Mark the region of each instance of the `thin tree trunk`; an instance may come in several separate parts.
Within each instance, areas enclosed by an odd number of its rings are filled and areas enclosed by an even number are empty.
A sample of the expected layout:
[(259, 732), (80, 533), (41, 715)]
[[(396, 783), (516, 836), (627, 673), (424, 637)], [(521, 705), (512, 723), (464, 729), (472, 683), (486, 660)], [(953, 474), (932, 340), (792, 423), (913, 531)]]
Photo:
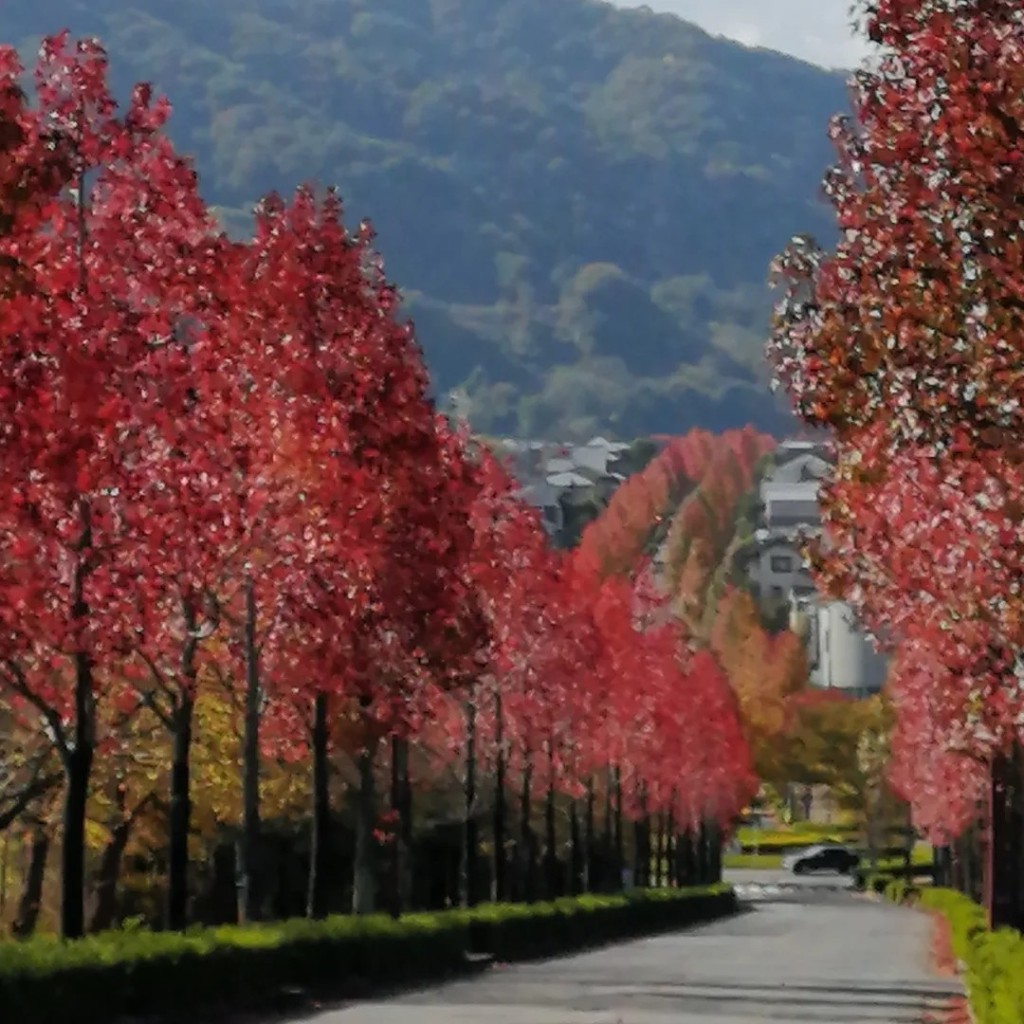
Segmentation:
[(558, 858), (556, 822), (556, 797), (554, 785), (555, 764), (553, 740), (548, 740), (548, 782), (545, 798), (545, 840), (544, 863), (544, 886), (546, 899), (557, 898), (560, 872)]
[(407, 739), (396, 735), (391, 738), (391, 808), (396, 822), (391, 854), (391, 916), (397, 919), (402, 913), (412, 908), (412, 858), (413, 848), (411, 786), (409, 778), (409, 747)]
[(327, 884), (329, 867), (331, 818), (330, 795), (328, 699), (325, 693), (319, 692), (314, 697), (311, 736), (313, 779), (311, 839), (306, 913), (309, 918), (316, 920), (324, 919), (328, 913), (328, 893)]
[(257, 641), (257, 610), (254, 582), (250, 576), (245, 583), (245, 604), (246, 610), (244, 631), (245, 689), (243, 748), (243, 826), (237, 861), (239, 918), (243, 923), (258, 921), (262, 918), (262, 827), (260, 807), (260, 732), (263, 696), (260, 678), (259, 651)]
[(613, 768), (609, 763), (606, 767), (605, 778), (605, 791), (602, 838), (602, 851), (599, 887), (601, 891), (610, 891), (615, 888), (613, 876), (614, 846), (614, 807), (613, 803), (614, 785)]
[(460, 865), (460, 902), (463, 907), (473, 907), (478, 903), (479, 885), (478, 854), (479, 841), (476, 814), (476, 723), (477, 713), (474, 690), (469, 695), (464, 708), (466, 719), (466, 740), (465, 773), (463, 791), (464, 804), (463, 809), (462, 845)]
[(575, 896), (585, 891), (585, 856), (582, 846), (582, 840), (577, 799), (573, 798), (570, 805), (570, 818), (569, 822), (570, 832), (569, 894)]
[(666, 816), (666, 833), (665, 848), (666, 870), (666, 883), (669, 888), (674, 888), (679, 886), (678, 855), (678, 833), (676, 827), (675, 810), (678, 805), (678, 790), (673, 787), (669, 809)]
[(186, 929), (189, 885), (189, 863), (188, 842), (191, 829), (191, 759), (197, 676), (196, 654), (198, 644), (195, 609), (190, 599), (183, 600), (183, 619), (186, 635), (182, 650), (179, 689), (170, 717), (172, 736), (172, 754), (168, 832), (168, 884), (166, 922), (168, 930), (179, 931)]
[(357, 814), (352, 907), (353, 915), (368, 915), (374, 913), (376, 906), (376, 864), (374, 835), (377, 811), (374, 774), (374, 761), (378, 740), (370, 737), (358, 757), (359, 790), (357, 796)]
[(616, 765), (613, 770), (614, 784), (614, 862), (615, 868), (614, 885), (616, 892), (623, 887), (623, 870), (625, 863), (623, 827), (621, 779), (621, 769)]
[(709, 883), (716, 884), (722, 882), (722, 830), (716, 818), (709, 823), (707, 832), (708, 840)]
[(584, 854), (582, 887), (585, 893), (593, 892), (594, 885), (595, 818), (595, 779), (589, 776), (586, 785), (584, 828)]
[(667, 817), (664, 851), (665, 865), (665, 885), (669, 888), (674, 888), (678, 886), (678, 878), (676, 858), (677, 838), (674, 828), (673, 815), (670, 811)]
[(89, 924), (89, 932), (96, 933), (111, 929), (116, 924), (117, 910), (117, 892), (125, 850), (138, 817), (153, 800), (153, 793), (148, 794), (130, 813), (126, 808), (123, 787), (119, 786), (117, 794), (118, 818), (111, 831), (111, 836), (102, 853), (96, 882), (94, 907)]
[(664, 811), (660, 811), (657, 816), (657, 820), (655, 836), (655, 847), (654, 886), (659, 889), (665, 887), (665, 857), (666, 817)]
[(677, 838), (677, 879), (680, 887), (686, 887), (697, 884), (696, 841), (696, 833), (689, 828)]
[[(64, 742), (59, 746), (65, 774), (65, 790), (61, 860), (61, 934), (64, 939), (77, 939), (85, 934), (85, 905), (86, 823), (88, 792), (95, 747), (95, 699), (92, 658), (88, 652), (79, 649), (73, 654), (74, 672), (72, 743)], [(90, 609), (85, 597), (85, 581), (91, 570), (89, 565), (94, 543), (90, 505), (81, 496), (76, 503), (80, 529), (75, 548), (75, 562), (69, 604), (71, 621), (81, 627), (89, 619)], [(84, 255), (87, 242), (87, 222), (85, 174), (80, 168), (77, 174), (77, 220), (78, 296), (85, 303), (88, 282)]]
[(190, 765), (194, 703), (191, 695), (182, 692), (172, 715), (172, 755), (168, 833), (168, 887), (166, 917), (167, 928), (172, 931), (183, 931), (187, 925), (187, 915), (189, 880), (189, 866), (188, 843), (191, 824)]
[(526, 750), (520, 797), (520, 862), (522, 893), (525, 902), (531, 902), (536, 899), (534, 838), (531, 822), (531, 782), (532, 770), (529, 750)]
[(61, 933), (64, 939), (80, 938), (84, 934), (85, 858), (85, 835), (89, 784), (94, 754), (93, 726), (94, 706), (91, 658), (80, 651), (75, 656), (76, 677), (74, 698), (75, 712), (73, 745), (64, 756), (66, 783), (63, 813), (62, 862)]
[(706, 885), (710, 880), (709, 846), (706, 821), (702, 819), (696, 835), (696, 856), (697, 864), (696, 881), (698, 885)]
[(26, 939), (34, 933), (39, 917), (47, 863), (50, 846), (50, 839), (44, 823), (38, 822), (33, 826), (31, 843), (29, 849), (29, 862), (18, 907), (17, 916), (12, 928), (12, 934), (19, 939)]
[(1017, 749), (1004, 753), (998, 753), (993, 759), (990, 788), (990, 818), (987, 862), (988, 874), (986, 890), (991, 926), (1017, 928), (1022, 924), (1020, 903), (1021, 880), (1020, 850), (1021, 821), (1020, 807), (1022, 802)]
[(506, 840), (506, 764), (504, 744), (504, 725), (502, 699), (500, 688), (500, 684), (496, 684), (494, 709), (495, 717), (495, 745), (496, 749), (495, 786), (493, 817), (494, 899), (500, 903), (508, 899), (507, 859), (505, 846)]
[(640, 781), (637, 785), (639, 813), (633, 827), (633, 885), (638, 888), (647, 888), (650, 854), (645, 845), (648, 839), (645, 835), (646, 811), (646, 786)]

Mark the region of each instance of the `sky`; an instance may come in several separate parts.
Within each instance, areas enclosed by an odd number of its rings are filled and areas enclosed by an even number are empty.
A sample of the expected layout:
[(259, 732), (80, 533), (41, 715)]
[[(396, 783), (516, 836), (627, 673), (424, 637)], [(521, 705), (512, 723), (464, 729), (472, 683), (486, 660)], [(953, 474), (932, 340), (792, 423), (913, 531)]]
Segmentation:
[(753, 46), (761, 46), (787, 53), (825, 67), (851, 68), (867, 53), (867, 44), (854, 36), (850, 27), (850, 0), (612, 0), (620, 6), (648, 6), (653, 10), (670, 12), (696, 24), (713, 34), (725, 36)]

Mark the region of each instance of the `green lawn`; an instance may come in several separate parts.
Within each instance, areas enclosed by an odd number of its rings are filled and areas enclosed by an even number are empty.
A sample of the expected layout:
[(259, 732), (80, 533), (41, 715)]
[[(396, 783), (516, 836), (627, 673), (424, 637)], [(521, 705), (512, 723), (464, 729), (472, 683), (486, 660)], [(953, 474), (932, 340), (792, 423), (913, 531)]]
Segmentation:
[[(727, 853), (723, 855), (723, 867), (730, 869), (749, 870), (779, 870), (782, 866), (782, 854), (764, 854), (760, 855)], [(928, 843), (918, 843), (912, 853), (911, 863), (916, 867), (928, 867), (932, 862), (932, 850)], [(899, 872), (903, 866), (903, 858), (882, 859), (879, 863), (879, 871), (888, 872)], [(867, 858), (862, 858), (862, 866), (867, 866)]]
[(723, 854), (723, 867), (729, 869), (755, 870), (759, 869), (770, 870), (779, 870), (782, 865), (782, 855)]

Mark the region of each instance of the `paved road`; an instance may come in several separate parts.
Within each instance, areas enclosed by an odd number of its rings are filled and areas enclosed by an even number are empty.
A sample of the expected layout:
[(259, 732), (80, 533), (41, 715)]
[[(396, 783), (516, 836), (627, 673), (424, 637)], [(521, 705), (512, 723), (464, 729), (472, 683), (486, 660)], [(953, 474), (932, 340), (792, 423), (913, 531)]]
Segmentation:
[(744, 914), (684, 933), (662, 936), (539, 964), (496, 967), (484, 975), (385, 1002), (358, 1004), (305, 1019), (319, 1024), (699, 1024), (920, 1024), (927, 1009), (936, 1009), (956, 990), (952, 983), (934, 976), (927, 965), (930, 921), (919, 913), (829, 891), (810, 881), (804, 901), (773, 901), (751, 904)]
[(830, 873), (818, 873), (807, 875), (795, 875), (791, 872), (780, 870), (749, 870), (731, 869), (724, 872), (724, 880), (735, 886), (766, 885), (797, 887), (803, 890), (816, 888), (835, 889), (852, 889), (852, 877)]
[(748, 903), (785, 901), (802, 903), (836, 899), (847, 900), (854, 889), (851, 877), (834, 874), (820, 874), (797, 876), (784, 871), (748, 870), (730, 870), (725, 872), (725, 879), (734, 886), (740, 899)]

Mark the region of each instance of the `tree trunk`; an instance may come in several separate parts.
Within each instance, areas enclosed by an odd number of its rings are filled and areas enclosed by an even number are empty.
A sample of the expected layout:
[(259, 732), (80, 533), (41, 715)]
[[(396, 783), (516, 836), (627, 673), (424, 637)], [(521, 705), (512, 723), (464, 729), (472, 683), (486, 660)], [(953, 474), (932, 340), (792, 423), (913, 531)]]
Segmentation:
[(670, 805), (666, 818), (666, 832), (665, 849), (666, 871), (666, 883), (669, 888), (674, 888), (679, 885), (678, 858), (678, 836), (675, 819), (675, 809), (678, 804), (678, 791), (673, 788)]
[(990, 816), (987, 863), (989, 876), (986, 888), (991, 927), (1019, 928), (1023, 922), (1020, 903), (1021, 881), (1021, 789), (1019, 755), (1016, 747), (1009, 752), (997, 754), (993, 759), (990, 788)]
[(168, 884), (166, 922), (168, 930), (181, 931), (187, 927), (189, 880), (189, 862), (188, 843), (191, 826), (191, 755), (197, 675), (196, 654), (198, 644), (195, 609), (190, 599), (185, 597), (182, 609), (186, 636), (182, 648), (179, 687), (176, 702), (171, 714), (172, 754), (168, 832)]
[(16, 919), (12, 928), (12, 934), (19, 939), (26, 939), (34, 933), (40, 912), (47, 863), (50, 846), (50, 839), (45, 825), (38, 821), (33, 827), (29, 855), (29, 862), (19, 903)]
[(708, 861), (708, 882), (715, 884), (722, 883), (722, 832), (717, 820), (712, 820), (708, 825), (706, 834), (708, 847), (707, 857)]
[(560, 867), (558, 859), (556, 820), (556, 796), (554, 784), (555, 764), (553, 741), (548, 740), (548, 783), (545, 796), (545, 839), (544, 862), (544, 883), (545, 897), (550, 900), (557, 898), (559, 894), (559, 883)]
[(696, 834), (692, 829), (688, 829), (677, 838), (677, 876), (678, 886), (687, 887), (697, 884), (698, 880), (698, 870), (696, 854)]
[(117, 912), (117, 891), (124, 854), (136, 820), (153, 798), (151, 793), (130, 812), (126, 808), (123, 787), (119, 786), (117, 796), (118, 818), (111, 831), (111, 837), (103, 851), (97, 876), (94, 907), (89, 924), (89, 932), (94, 933), (110, 930), (116, 924)]
[(368, 740), (358, 757), (359, 788), (357, 796), (357, 816), (353, 884), (352, 913), (358, 915), (368, 915), (374, 913), (376, 906), (376, 882), (375, 831), (377, 814), (374, 772), (374, 759), (378, 741), (373, 738)]
[(570, 836), (569, 881), (568, 894), (574, 896), (578, 895), (585, 891), (584, 886), (584, 859), (577, 799), (572, 799), (570, 806), (570, 818), (569, 822)]
[(646, 812), (646, 788), (642, 782), (637, 787), (639, 813), (633, 827), (633, 885), (638, 888), (647, 888), (650, 863), (649, 838), (649, 825)]
[(591, 775), (586, 782), (584, 825), (582, 890), (586, 893), (592, 892), (594, 887), (595, 818), (595, 780)]
[(391, 808), (396, 822), (391, 855), (391, 915), (397, 919), (404, 912), (412, 909), (413, 855), (412, 797), (409, 775), (409, 746), (407, 738), (396, 736), (391, 739)]
[(677, 836), (674, 829), (673, 815), (671, 811), (667, 817), (664, 851), (665, 865), (665, 885), (669, 888), (674, 888), (678, 886), (677, 860), (676, 856), (677, 846)]
[(331, 827), (329, 749), (328, 699), (326, 693), (317, 693), (313, 702), (313, 716), (311, 736), (313, 779), (311, 839), (306, 913), (309, 918), (316, 920), (324, 919), (328, 914), (328, 891), (327, 887), (330, 853), (330, 831)]
[(915, 844), (915, 833), (910, 804), (906, 805), (906, 820), (904, 833), (903, 854), (903, 872), (905, 884), (909, 887), (914, 884), (913, 851)]
[(709, 847), (706, 822), (702, 818), (696, 834), (696, 884), (701, 885), (707, 884), (710, 879), (710, 868), (708, 855)]
[(168, 930), (181, 931), (186, 928), (189, 884), (189, 862), (188, 845), (191, 822), (190, 771), (194, 701), (191, 693), (183, 692), (179, 696), (178, 703), (172, 714), (172, 754), (168, 832), (168, 885), (166, 923)]
[(601, 850), (601, 865), (599, 875), (599, 890), (605, 892), (611, 891), (615, 889), (613, 874), (614, 848), (614, 778), (612, 766), (606, 765), (603, 823)]
[(80, 651), (75, 656), (75, 713), (73, 746), (64, 754), (65, 794), (63, 813), (62, 860), (61, 936), (66, 939), (82, 938), (85, 928), (85, 836), (89, 785), (94, 754), (94, 701), (91, 658)]
[(245, 602), (246, 610), (244, 630), (245, 692), (243, 744), (243, 825), (237, 860), (239, 917), (242, 923), (259, 921), (262, 916), (262, 828), (260, 808), (260, 732), (263, 694), (260, 679), (259, 652), (257, 641), (257, 612), (254, 582), (250, 577), (245, 583)]
[(623, 870), (625, 863), (623, 828), (621, 777), (621, 769), (616, 765), (613, 770), (614, 788), (614, 874), (613, 878), (615, 891), (620, 891), (623, 887)]
[(655, 860), (654, 871), (654, 887), (659, 889), (665, 886), (665, 837), (666, 823), (665, 812), (658, 812), (654, 844), (654, 856)]
[(476, 722), (477, 712), (475, 700), (475, 692), (471, 692), (464, 708), (466, 719), (466, 742), (462, 842), (460, 869), (460, 902), (463, 907), (473, 907), (478, 903), (479, 889), (478, 851), (479, 847), (478, 826), (476, 816)]
[(520, 850), (521, 890), (524, 902), (533, 902), (536, 898), (536, 883), (534, 839), (531, 821), (531, 780), (532, 772), (529, 750), (525, 756), (525, 765), (522, 775), (520, 798), (520, 829), (519, 844)]
[(500, 903), (508, 899), (507, 859), (505, 846), (506, 840), (506, 767), (504, 743), (504, 726), (502, 700), (499, 683), (497, 684), (495, 694), (495, 746), (496, 750), (495, 787), (493, 814), (494, 899)]

